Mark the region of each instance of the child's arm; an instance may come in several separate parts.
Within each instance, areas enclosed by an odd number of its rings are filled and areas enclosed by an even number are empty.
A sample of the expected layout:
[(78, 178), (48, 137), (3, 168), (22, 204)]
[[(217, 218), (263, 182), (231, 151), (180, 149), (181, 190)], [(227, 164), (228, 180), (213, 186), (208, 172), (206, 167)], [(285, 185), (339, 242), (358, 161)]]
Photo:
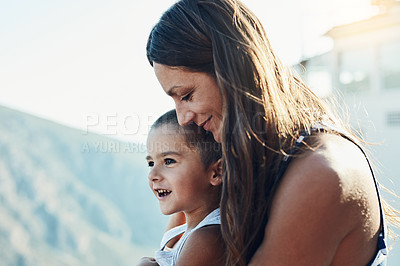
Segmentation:
[(176, 266), (184, 266), (188, 265), (195, 266), (205, 266), (203, 265), (211, 266), (215, 265), (216, 266), (224, 265), (224, 261), (225, 247), (222, 237), (219, 225), (212, 225), (197, 229), (192, 233), (185, 243), (177, 261)]
[(154, 258), (146, 257), (142, 257), (141, 259), (136, 266), (158, 266), (158, 264), (155, 260)]

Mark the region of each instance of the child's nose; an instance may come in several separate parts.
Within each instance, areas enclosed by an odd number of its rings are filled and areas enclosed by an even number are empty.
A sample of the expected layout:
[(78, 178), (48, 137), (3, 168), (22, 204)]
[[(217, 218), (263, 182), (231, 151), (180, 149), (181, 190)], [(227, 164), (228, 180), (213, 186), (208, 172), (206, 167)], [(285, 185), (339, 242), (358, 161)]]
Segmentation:
[(149, 181), (155, 182), (161, 179), (161, 177), (156, 168), (157, 167), (153, 167), (150, 171), (148, 177)]

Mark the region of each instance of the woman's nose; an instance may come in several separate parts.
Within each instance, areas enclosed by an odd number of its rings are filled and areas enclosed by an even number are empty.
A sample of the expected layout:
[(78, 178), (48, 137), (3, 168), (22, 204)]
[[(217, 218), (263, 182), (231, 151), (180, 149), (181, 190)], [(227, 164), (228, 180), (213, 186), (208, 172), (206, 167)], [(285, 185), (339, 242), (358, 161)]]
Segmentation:
[(195, 116), (194, 112), (191, 111), (184, 108), (183, 108), (176, 106), (178, 122), (181, 126), (185, 126), (191, 123), (192, 122), (194, 122), (194, 118)]

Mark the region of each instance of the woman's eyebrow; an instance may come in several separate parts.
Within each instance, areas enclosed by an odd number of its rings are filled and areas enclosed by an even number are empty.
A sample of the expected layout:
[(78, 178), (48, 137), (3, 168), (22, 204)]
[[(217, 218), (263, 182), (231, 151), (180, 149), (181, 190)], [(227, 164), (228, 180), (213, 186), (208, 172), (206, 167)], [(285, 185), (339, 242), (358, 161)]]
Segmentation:
[(167, 93), (169, 96), (173, 96), (176, 95), (176, 89), (182, 87), (182, 85), (175, 85), (171, 87), (167, 90), (166, 94)]

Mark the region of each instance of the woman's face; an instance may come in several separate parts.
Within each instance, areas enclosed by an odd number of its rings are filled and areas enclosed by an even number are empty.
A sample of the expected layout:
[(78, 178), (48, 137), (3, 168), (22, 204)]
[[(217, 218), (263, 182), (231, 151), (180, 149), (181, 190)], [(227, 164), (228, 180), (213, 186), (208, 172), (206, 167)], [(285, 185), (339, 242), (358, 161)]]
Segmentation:
[(198, 72), (191, 72), (178, 67), (170, 67), (162, 64), (154, 63), (154, 71), (163, 89), (168, 95), (172, 97), (175, 103), (179, 124), (183, 126), (187, 125), (192, 122), (202, 127), (206, 130), (212, 132), (216, 141), (221, 142), (222, 114), (223, 107), (222, 104), (222, 97), (215, 79), (206, 73)]

